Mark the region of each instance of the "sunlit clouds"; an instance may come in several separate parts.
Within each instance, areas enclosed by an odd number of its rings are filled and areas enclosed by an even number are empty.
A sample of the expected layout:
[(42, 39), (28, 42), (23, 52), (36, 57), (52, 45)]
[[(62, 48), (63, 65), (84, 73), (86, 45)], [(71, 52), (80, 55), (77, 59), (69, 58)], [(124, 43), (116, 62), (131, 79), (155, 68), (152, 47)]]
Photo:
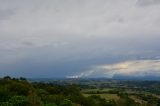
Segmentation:
[(103, 65), (97, 66), (92, 67), (91, 69), (81, 73), (79, 75), (71, 76), (69, 76), (74, 78), (74, 77), (78, 78), (85, 77), (92, 77), (97, 75), (109, 78), (111, 78), (116, 75), (129, 76), (141, 77), (146, 76), (152, 76), (152, 75), (156, 76), (160, 76), (160, 60), (134, 60), (132, 61), (127, 61), (114, 64)]

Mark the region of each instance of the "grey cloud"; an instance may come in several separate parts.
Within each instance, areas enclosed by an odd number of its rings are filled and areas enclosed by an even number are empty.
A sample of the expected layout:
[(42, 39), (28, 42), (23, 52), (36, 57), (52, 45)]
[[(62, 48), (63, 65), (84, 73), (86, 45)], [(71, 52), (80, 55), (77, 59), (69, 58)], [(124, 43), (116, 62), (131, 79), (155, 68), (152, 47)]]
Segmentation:
[(0, 20), (6, 20), (10, 18), (12, 17), (10, 16), (13, 16), (15, 14), (14, 9), (0, 9)]
[(158, 0), (137, 0), (137, 5), (142, 6), (147, 6), (156, 5), (160, 5), (160, 1)]
[(22, 42), (22, 44), (30, 47), (35, 46), (35, 44), (34, 43), (25, 41), (26, 42)]
[[(134, 59), (152, 59), (159, 56), (160, 52), (160, 45), (159, 41), (160, 37), (160, 23), (156, 22), (160, 19), (160, 7), (153, 4), (153, 0), (152, 2), (148, 0), (144, 1), (140, 0), (119, 0), (56, 0), (15, 0), (13, 1), (5, 0), (0, 2), (1, 13), (0, 36), (0, 56), (1, 60), (0, 67), (11, 72), (14, 70), (26, 70), (22, 72), (16, 72), (22, 74), (28, 70), (24, 68), (30, 67), (30, 70), (41, 70), (41, 76), (47, 71), (49, 73), (67, 73), (67, 75), (78, 73), (89, 68), (91, 66), (102, 64), (113, 63)], [(145, 2), (146, 2), (155, 8), (139, 8), (137, 5), (147, 4)], [(5, 64), (9, 64), (9, 65), (4, 68)], [(16, 8), (15, 10), (11, 10), (11, 8)], [(20, 68), (19, 64), (24, 66)], [(158, 1), (154, 1), (154, 3), (158, 3)], [(36, 77), (36, 74), (32, 75)]]

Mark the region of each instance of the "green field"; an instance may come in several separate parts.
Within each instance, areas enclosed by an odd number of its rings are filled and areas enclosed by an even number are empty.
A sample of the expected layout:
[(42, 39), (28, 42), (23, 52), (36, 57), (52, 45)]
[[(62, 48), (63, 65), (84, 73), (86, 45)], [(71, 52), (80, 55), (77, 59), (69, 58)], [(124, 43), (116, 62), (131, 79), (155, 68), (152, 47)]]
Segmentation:
[(121, 98), (116, 94), (82, 94), (86, 97), (93, 95), (98, 95), (102, 98), (103, 98), (107, 100), (117, 100)]
[(137, 103), (143, 104), (147, 104), (147, 102), (141, 99), (140, 99), (136, 96), (133, 96), (133, 95), (129, 97)]
[(115, 89), (109, 88), (100, 89), (96, 88), (98, 89), (86, 89), (82, 90), (83, 93), (92, 92), (107, 92)]

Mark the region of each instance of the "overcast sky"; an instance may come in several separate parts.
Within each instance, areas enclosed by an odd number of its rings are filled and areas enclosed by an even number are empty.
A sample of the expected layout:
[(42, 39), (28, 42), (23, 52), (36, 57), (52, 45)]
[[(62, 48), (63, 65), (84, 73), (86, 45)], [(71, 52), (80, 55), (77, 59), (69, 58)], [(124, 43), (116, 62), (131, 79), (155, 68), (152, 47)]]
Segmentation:
[(36, 77), (46, 78), (47, 77), (112, 77), (118, 74), (139, 76), (152, 75), (160, 76), (160, 0), (0, 0), (0, 76), (9, 75), (13, 76)]

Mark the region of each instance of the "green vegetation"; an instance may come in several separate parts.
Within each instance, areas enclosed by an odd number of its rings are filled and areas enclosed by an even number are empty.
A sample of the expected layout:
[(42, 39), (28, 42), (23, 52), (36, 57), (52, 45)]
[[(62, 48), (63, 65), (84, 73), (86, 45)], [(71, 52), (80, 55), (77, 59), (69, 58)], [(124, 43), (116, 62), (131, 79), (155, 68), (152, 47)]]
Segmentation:
[(88, 97), (94, 95), (100, 96), (100, 97), (105, 99), (108, 100), (116, 100), (116, 101), (120, 99), (120, 97), (116, 94), (82, 94), (86, 97)]
[[(12, 78), (8, 76), (4, 77), (4, 78), (0, 79), (0, 106), (160, 106), (160, 94), (159, 90), (160, 84), (159, 82), (147, 82), (147, 83), (144, 81), (140, 82), (136, 82), (132, 81), (131, 82), (125, 81), (116, 81), (96, 80), (85, 80), (87, 81), (71, 79), (67, 80), (58, 80), (50, 82), (46, 81), (41, 82), (29, 81), (26, 79), (22, 77), (17, 79), (18, 78)], [(154, 89), (151, 88), (153, 87)]]

